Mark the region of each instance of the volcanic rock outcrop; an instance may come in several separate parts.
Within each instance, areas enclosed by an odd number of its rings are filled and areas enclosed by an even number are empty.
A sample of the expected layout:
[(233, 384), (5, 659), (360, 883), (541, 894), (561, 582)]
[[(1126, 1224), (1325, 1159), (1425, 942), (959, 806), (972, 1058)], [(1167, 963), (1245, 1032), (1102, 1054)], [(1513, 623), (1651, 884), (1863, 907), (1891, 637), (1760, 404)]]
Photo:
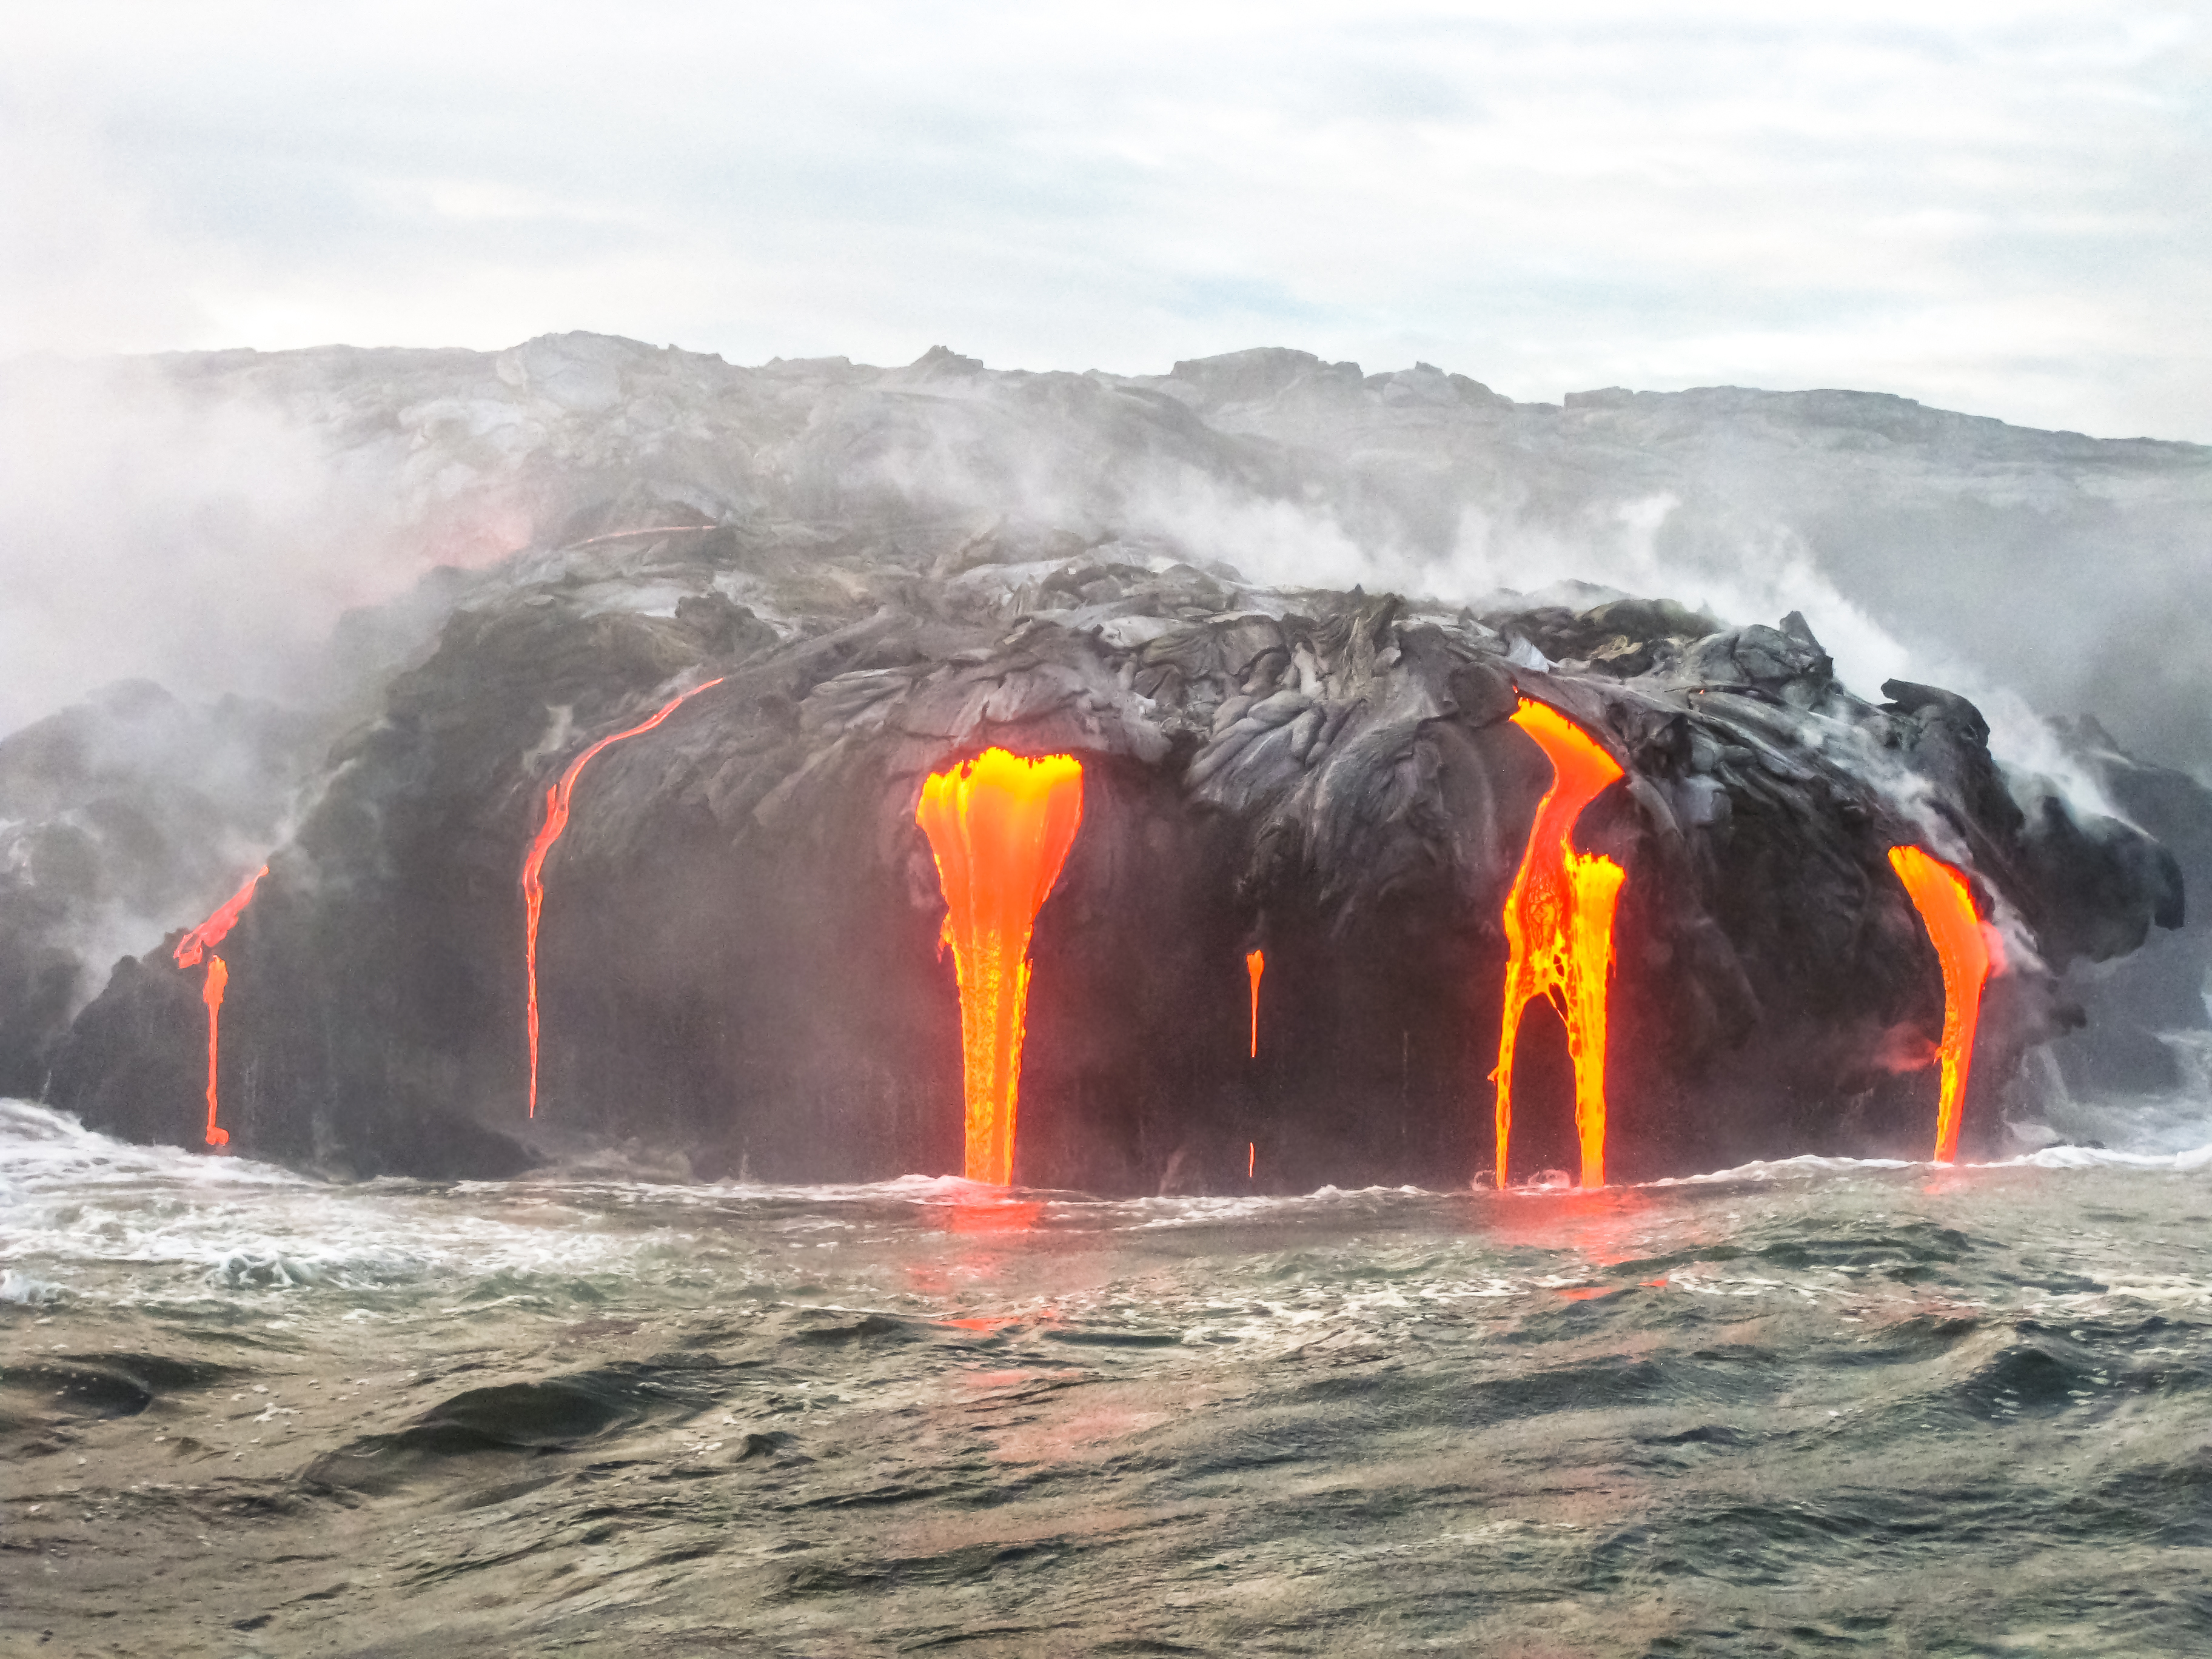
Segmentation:
[(312, 775), (330, 734), (300, 713), (235, 697), (195, 708), (141, 680), (112, 685), (94, 698), (0, 738), (0, 1094), (34, 1098), (45, 1089), (58, 1047), (76, 1013), (101, 989), (105, 967), (225, 885), (240, 860), (254, 860), (277, 839), (299, 790)]
[[(2118, 957), (2184, 918), (2175, 860), (2142, 831), (2001, 773), (1976, 708), (1940, 689), (1893, 682), (1878, 706), (1847, 693), (1803, 618), (1736, 629), (1663, 599), (1435, 606), (1390, 594), (1261, 587), (1175, 541), (904, 516), (720, 523), (660, 507), (636, 534), (602, 516), (580, 543), (523, 554), (466, 597), (426, 659), (392, 684), (380, 719), (343, 744), (230, 939), (220, 1086), (234, 1149), (362, 1172), (501, 1175), (550, 1144), (629, 1146), (698, 1176), (848, 1181), (960, 1168), (960, 1029), (934, 870), (914, 808), (925, 775), (991, 745), (1081, 760), (1084, 825), (1036, 927), (1016, 1180), (1118, 1192), (1464, 1182), (1486, 1164), (1505, 946), (1499, 915), (1549, 769), (1510, 716), (1522, 696), (1565, 714), (1626, 770), (1581, 817), (1578, 841), (1622, 866), (1612, 1022), (1612, 1177), (1632, 1180), (1806, 1151), (1928, 1154), (1943, 990), (1933, 950), (1886, 856), (1911, 842), (1966, 871), (2005, 960), (1987, 995), (1966, 1150), (1996, 1144), (1998, 1099), (2021, 1053), (2074, 1018), (2057, 978), (2070, 961)], [(159, 954), (125, 963), (71, 1030), (50, 1097), (111, 1133), (194, 1143), (201, 1123), (204, 1034), (196, 981)], [(538, 973), (544, 1032), (538, 1118), (526, 1121), (522, 863), (555, 778), (582, 748), (717, 678), (650, 732), (606, 748), (576, 780), (568, 827), (546, 860)], [(1565, 1042), (1540, 1002), (1521, 1042), (1512, 1178), (1574, 1164)], [(1246, 953), (1266, 959), (1254, 1059)]]

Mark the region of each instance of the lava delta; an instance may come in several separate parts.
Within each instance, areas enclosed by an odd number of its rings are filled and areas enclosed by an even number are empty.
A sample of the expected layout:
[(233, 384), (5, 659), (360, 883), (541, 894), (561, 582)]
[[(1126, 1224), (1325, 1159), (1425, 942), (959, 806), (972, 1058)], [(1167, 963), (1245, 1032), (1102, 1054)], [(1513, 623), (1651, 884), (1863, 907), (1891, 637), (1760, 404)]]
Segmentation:
[(331, 761), (313, 805), (224, 915), (221, 1054), (212, 1046), (214, 994), (176, 953), (125, 962), (59, 1046), (50, 1095), (94, 1127), (368, 1173), (498, 1176), (566, 1148), (622, 1146), (694, 1177), (851, 1182), (920, 1172), (1111, 1193), (1644, 1179), (1808, 1152), (1973, 1157), (2000, 1133), (1994, 1102), (2027, 1052), (2075, 1018), (2058, 983), (2070, 960), (2121, 955), (2181, 916), (2175, 861), (2142, 830), (2050, 796), (2024, 812), (1972, 704), (1938, 688), (1892, 682), (1877, 705), (1845, 691), (1803, 618), (1734, 629), (1664, 599), (1451, 609), (1383, 593), (1261, 587), (1133, 539), (1042, 558), (1015, 532), (836, 536), (702, 524), (600, 534), (527, 555), (479, 602), (463, 605)]
[[(738, 367), (703, 355), (575, 333), (504, 350), (183, 354), (133, 369), (214, 434), (240, 410), (290, 424), (333, 458), (330, 515), (289, 529), (377, 601), (343, 619), (298, 699), (198, 707), (129, 681), (0, 741), (0, 1078), (106, 1133), (356, 1176), (506, 1176), (544, 1161), (684, 1180), (848, 1182), (921, 1174), (1106, 1194), (1301, 1192), (1322, 1185), (1619, 1184), (1808, 1152), (1971, 1160), (2020, 1151), (2039, 1098), (2179, 1090), (2172, 1032), (2202, 1029), (2212, 928), (2184, 926), (2184, 883), (2212, 880), (2212, 793), (2081, 718), (1991, 727), (1972, 702), (1927, 684), (1845, 684), (1803, 615), (1735, 618), (1573, 578), (1636, 568), (1691, 597), (1730, 587), (1759, 535), (1789, 536), (1860, 617), (1905, 615), (2046, 708), (2099, 707), (2180, 766), (2202, 751), (2190, 660), (2142, 670), (2069, 583), (2092, 568), (2139, 574), (2202, 522), (2212, 451), (2038, 432), (1859, 392), (1591, 392), (1530, 404), (1427, 365), (1381, 374), (1271, 347), (1133, 375), (999, 371), (940, 348), (896, 369), (829, 358)], [(2004, 607), (1955, 603), (1977, 570), (2016, 591)]]

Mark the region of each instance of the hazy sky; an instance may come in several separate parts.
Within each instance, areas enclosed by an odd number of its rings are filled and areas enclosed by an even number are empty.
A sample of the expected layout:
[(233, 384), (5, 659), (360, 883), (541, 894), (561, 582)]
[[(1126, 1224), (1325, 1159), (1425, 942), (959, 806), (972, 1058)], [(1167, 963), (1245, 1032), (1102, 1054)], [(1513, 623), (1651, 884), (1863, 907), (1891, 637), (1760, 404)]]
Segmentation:
[(584, 327), (719, 352), (736, 362), (828, 353), (896, 363), (940, 341), (1004, 367), (1162, 370), (1177, 357), (1280, 343), (1384, 368), (1430, 360), (1527, 399), (1596, 386), (1852, 386), (2097, 434), (2212, 439), (2212, 10), (2135, 0), (1461, 5), (832, 3), (429, 4), (14, 3), (0, 70), (0, 352), (352, 343), (501, 346), (543, 331)]

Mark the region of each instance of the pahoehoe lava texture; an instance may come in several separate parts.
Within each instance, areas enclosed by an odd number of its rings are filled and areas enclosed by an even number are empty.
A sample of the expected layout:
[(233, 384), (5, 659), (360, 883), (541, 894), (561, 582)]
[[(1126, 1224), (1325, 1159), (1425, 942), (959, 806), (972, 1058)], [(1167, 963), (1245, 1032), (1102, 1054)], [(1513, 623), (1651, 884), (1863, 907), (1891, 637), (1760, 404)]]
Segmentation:
[[(706, 524), (523, 554), (454, 615), (427, 659), (390, 684), (381, 717), (333, 753), (319, 796), (231, 938), (221, 1088), (234, 1148), (363, 1172), (501, 1176), (526, 1165), (520, 863), (550, 784), (570, 755), (704, 679), (726, 677), (653, 731), (594, 759), (547, 868), (538, 984), (544, 1027), (538, 1138), (625, 1142), (695, 1176), (853, 1181), (959, 1167), (959, 1058), (954, 982), (936, 941), (942, 902), (913, 804), (926, 773), (993, 744), (1083, 760), (1085, 826), (1036, 925), (1017, 1181), (1119, 1193), (1364, 1182), (1462, 1183), (1489, 1158), (1488, 1098), (1504, 948), (1498, 914), (1548, 769), (1507, 718), (1520, 695), (1552, 704), (1595, 736), (1628, 772), (1583, 815), (1579, 840), (1625, 866), (1612, 1038), (1613, 1178), (1638, 1179), (1797, 1151), (1927, 1152), (1942, 990), (1934, 954), (1884, 855), (1909, 840), (1968, 870), (2008, 960), (1987, 1000), (1966, 1146), (1996, 1133), (1993, 1103), (2021, 1053), (2074, 1017), (2055, 986), (2069, 960), (2114, 957), (2183, 919), (2176, 861), (2143, 832), (1998, 770), (1975, 708), (1940, 689), (1891, 682), (1879, 707), (1845, 692), (1803, 619), (1733, 629), (1665, 600), (1617, 599), (1582, 611), (1503, 600), (1480, 613), (1364, 592), (1267, 589), (1137, 535), (1091, 542), (908, 516), (884, 522)], [(62, 1046), (49, 1097), (109, 1133), (186, 1144), (198, 1138), (198, 985), (157, 955), (124, 965)], [(1538, 1030), (1523, 1039), (1516, 1168), (1570, 1161), (1565, 1054)], [(1245, 951), (1267, 950), (1258, 1060), (1249, 1060)]]

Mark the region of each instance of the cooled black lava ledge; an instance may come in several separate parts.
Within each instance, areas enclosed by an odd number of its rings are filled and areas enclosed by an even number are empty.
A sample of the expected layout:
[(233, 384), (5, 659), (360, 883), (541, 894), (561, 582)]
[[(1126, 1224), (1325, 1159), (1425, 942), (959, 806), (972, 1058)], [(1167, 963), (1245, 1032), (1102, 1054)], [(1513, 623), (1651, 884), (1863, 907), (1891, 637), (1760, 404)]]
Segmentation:
[[(1611, 1037), (1612, 1173), (1631, 1180), (1808, 1151), (1924, 1154), (1933, 1138), (1935, 1077), (1923, 1062), (1943, 1010), (1936, 957), (1885, 856), (1910, 840), (1970, 869), (2009, 958), (1986, 1002), (1966, 1147), (1989, 1144), (2017, 1056), (2066, 1023), (2054, 976), (2070, 959), (2115, 957), (2182, 919), (2179, 873), (2155, 842), (1993, 764), (1981, 715), (1945, 691), (1893, 682), (1879, 708), (1844, 693), (1802, 620), (1733, 630), (1664, 601), (1449, 613), (1358, 592), (1266, 592), (1135, 547), (1044, 548), (813, 536), (789, 526), (773, 534), (714, 529), (530, 561), (450, 623), (430, 659), (392, 685), (383, 720), (334, 755), (325, 791), (230, 939), (221, 1093), (234, 1150), (365, 1172), (495, 1176), (525, 1165), (533, 1138), (604, 1137), (708, 1176), (857, 1181), (960, 1165), (957, 993), (936, 946), (941, 903), (913, 805), (924, 775), (990, 744), (1079, 755), (1087, 774), (1085, 827), (1037, 927), (1017, 1173), (1022, 1182), (1120, 1191), (1261, 1186), (1463, 1182), (1486, 1164), (1504, 945), (1499, 915), (1548, 769), (1508, 717), (1519, 695), (1553, 703), (1608, 746), (1629, 773), (1584, 815), (1579, 839), (1626, 866)], [(206, 1030), (197, 982), (158, 956), (125, 964), (76, 1022), (54, 1071), (51, 1097), (113, 1133), (197, 1144)], [(521, 866), (549, 783), (580, 746), (713, 676), (726, 681), (592, 763), (547, 873), (539, 985), (545, 1030), (539, 1119), (526, 1125)], [(1564, 1036), (1524, 1038), (1516, 1168), (1572, 1163)], [(1260, 1060), (1248, 1060), (1245, 950), (1267, 951)]]

